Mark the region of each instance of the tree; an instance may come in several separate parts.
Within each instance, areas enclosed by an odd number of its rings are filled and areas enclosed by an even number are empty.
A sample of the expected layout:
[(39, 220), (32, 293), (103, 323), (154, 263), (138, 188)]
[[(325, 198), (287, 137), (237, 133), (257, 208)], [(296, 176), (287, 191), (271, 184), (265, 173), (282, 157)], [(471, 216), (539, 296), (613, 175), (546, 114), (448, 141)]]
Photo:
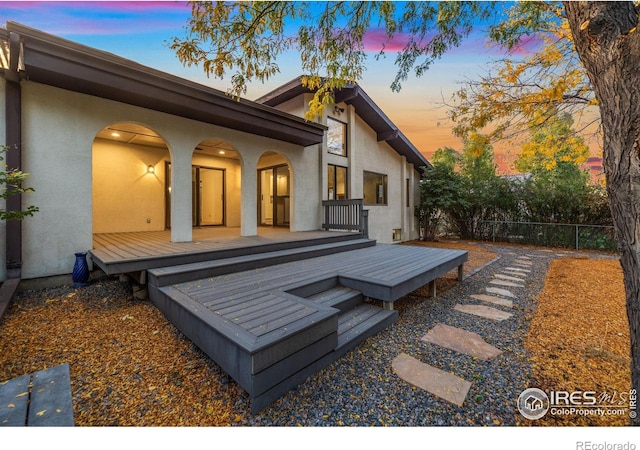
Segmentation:
[(451, 210), (455, 210), (463, 206), (465, 200), (462, 194), (462, 185), (460, 177), (455, 171), (455, 166), (460, 157), (454, 149), (448, 147), (437, 149), (432, 158), (432, 165), (425, 168), (420, 185), (420, 201), (416, 208), (416, 215), (419, 219), (420, 227), (424, 231), (422, 236), (423, 240), (434, 240), (443, 219)]
[[(303, 83), (316, 91), (308, 117), (320, 114), (324, 105), (331, 103), (334, 89), (359, 80), (366, 60), (363, 39), (368, 28), (383, 28), (388, 40), (382, 43), (379, 55), (385, 54), (384, 45), (395, 35), (401, 34), (407, 37), (405, 46), (395, 59), (398, 70), (391, 89), (397, 90), (412, 71), (418, 76), (423, 75), (430, 65), (451, 48), (460, 45), (477, 23), (492, 15), (500, 15), (495, 25), (489, 26), (489, 34), (496, 43), (512, 47), (525, 36), (551, 31), (549, 23), (557, 30), (566, 22), (566, 55), (577, 55), (589, 83), (571, 79), (573, 88), (537, 89), (543, 95), (536, 99), (544, 105), (563, 104), (575, 101), (598, 104), (603, 138), (604, 170), (624, 275), (628, 316), (631, 331), (632, 387), (640, 392), (640, 238), (640, 145), (640, 35), (637, 31), (639, 12), (635, 2), (568, 2), (562, 3), (518, 2), (505, 13), (501, 2), (410, 2), (399, 4), (391, 2), (354, 2), (298, 3), (276, 2), (194, 3), (187, 39), (175, 39), (171, 45), (184, 64), (201, 63), (208, 74), (221, 76), (233, 68), (233, 91), (240, 95), (247, 82), (253, 79), (264, 80), (279, 70), (275, 60), (281, 52), (292, 48), (300, 52), (303, 70), (309, 73)], [(503, 116), (507, 122), (521, 118), (526, 109), (515, 107)], [(572, 66), (545, 65), (547, 73), (571, 71)], [(304, 23), (290, 35), (285, 23), (294, 19)], [(481, 119), (488, 125), (493, 118), (492, 114), (481, 112)], [(480, 123), (473, 122), (468, 129), (481, 129)], [(535, 92), (538, 87), (534, 81), (530, 88)], [(489, 98), (485, 104), (489, 107), (493, 99)], [(640, 425), (640, 418), (635, 418), (634, 424)]]
[(573, 122), (572, 116), (567, 113), (557, 114), (544, 112), (535, 115), (530, 124), (531, 136), (522, 146), (522, 150), (516, 159), (515, 166), (521, 173), (531, 173), (535, 174), (551, 171), (559, 167), (566, 166), (578, 167), (589, 158), (589, 149), (583, 138), (577, 135), (572, 128)]
[(507, 213), (513, 209), (513, 197), (511, 188), (508, 181), (497, 175), (493, 149), (489, 136), (473, 131), (463, 141), (464, 145), (459, 165), (459, 181), (461, 185), (461, 201), (455, 204), (455, 208), (449, 209), (448, 213), (460, 237), (467, 239), (482, 239), (489, 228), (487, 222), (501, 218)]
[[(3, 156), (9, 149), (5, 146), (0, 146), (0, 165), (3, 170), (0, 170), (0, 198), (5, 200), (15, 195), (34, 191), (33, 188), (26, 188), (22, 186), (24, 181), (28, 178), (29, 174), (15, 169), (8, 169)], [(28, 216), (33, 216), (39, 210), (38, 207), (32, 205), (23, 210), (8, 210), (0, 209), (0, 220), (4, 221), (11, 220), (21, 220)]]
[[(566, 2), (564, 6), (577, 52), (590, 80), (598, 102), (602, 122), (604, 166), (610, 205), (623, 268), (626, 297), (626, 305), (631, 337), (631, 365), (632, 387), (640, 393), (640, 239), (640, 150), (640, 81), (640, 35), (637, 31), (639, 12), (635, 3), (629, 2)], [(633, 422), (640, 426), (640, 420), (636, 417)]]
[(589, 150), (583, 138), (577, 135), (572, 128), (573, 120), (572, 116), (566, 112), (559, 114), (542, 111), (535, 114), (529, 126), (531, 136), (522, 146), (522, 150), (516, 159), (515, 166), (521, 173), (530, 173), (531, 177), (524, 182), (522, 188), (522, 199), (527, 221), (536, 222), (577, 223), (591, 223), (590, 219), (601, 220), (599, 213), (591, 214), (590, 200), (594, 198), (592, 194), (595, 188), (591, 186), (588, 173), (580, 168), (589, 156)]

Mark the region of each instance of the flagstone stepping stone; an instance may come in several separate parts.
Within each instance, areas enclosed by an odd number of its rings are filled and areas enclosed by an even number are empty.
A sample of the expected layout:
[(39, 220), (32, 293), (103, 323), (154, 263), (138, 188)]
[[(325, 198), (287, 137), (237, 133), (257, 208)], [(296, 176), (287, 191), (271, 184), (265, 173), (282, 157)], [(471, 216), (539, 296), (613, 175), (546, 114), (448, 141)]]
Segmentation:
[(524, 285), (519, 283), (514, 283), (514, 282), (497, 279), (493, 279), (488, 283), (501, 286), (512, 287), (524, 287)]
[(483, 294), (470, 295), (470, 297), (478, 300), (495, 304), (506, 307), (513, 308), (513, 301), (494, 296)]
[(520, 260), (516, 260), (513, 262), (517, 265), (526, 266), (533, 266), (533, 263), (530, 261)]
[(513, 314), (502, 311), (492, 307), (482, 305), (460, 304), (456, 304), (454, 307), (455, 310), (465, 313), (482, 317), (492, 320), (498, 321), (502, 321), (510, 318)]
[(518, 277), (518, 279), (523, 280), (525, 279), (527, 275), (525, 273), (521, 272), (510, 271), (504, 270), (503, 273), (508, 275)]
[(521, 268), (513, 267), (505, 267), (505, 270), (520, 271), (518, 272), (529, 273), (532, 271), (530, 270)]
[(525, 260), (530, 260), (530, 257), (528, 256), (521, 256), (516, 259)]
[(478, 358), (485, 361), (495, 357), (502, 353), (502, 351), (486, 342), (479, 334), (462, 329), (443, 324), (438, 324), (420, 339), (423, 341), (430, 343)]
[(424, 363), (404, 353), (402, 353), (393, 359), (392, 366), (395, 372), (401, 379), (430, 393), (461, 407), (465, 400), (472, 383), (450, 373)]
[(521, 278), (512, 276), (501, 274), (495, 274), (494, 277), (500, 279), (510, 281), (514, 281), (521, 282), (524, 280)]
[(500, 288), (492, 287), (486, 287), (485, 290), (490, 293), (500, 295), (504, 297), (513, 298), (517, 298), (515, 295), (508, 290)]

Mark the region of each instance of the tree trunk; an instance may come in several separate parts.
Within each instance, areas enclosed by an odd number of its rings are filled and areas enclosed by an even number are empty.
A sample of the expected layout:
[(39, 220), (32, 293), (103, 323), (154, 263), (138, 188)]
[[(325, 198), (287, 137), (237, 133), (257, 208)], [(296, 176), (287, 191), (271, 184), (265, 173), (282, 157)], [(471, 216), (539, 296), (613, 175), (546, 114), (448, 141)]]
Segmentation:
[[(603, 135), (604, 166), (610, 203), (623, 270), (626, 295), (626, 305), (631, 337), (631, 366), (632, 388), (640, 393), (640, 165), (640, 30), (635, 30), (638, 25), (638, 12), (632, 2), (568, 2), (564, 5), (577, 52), (588, 74), (599, 104)], [(631, 417), (633, 425), (640, 425), (640, 419)]]

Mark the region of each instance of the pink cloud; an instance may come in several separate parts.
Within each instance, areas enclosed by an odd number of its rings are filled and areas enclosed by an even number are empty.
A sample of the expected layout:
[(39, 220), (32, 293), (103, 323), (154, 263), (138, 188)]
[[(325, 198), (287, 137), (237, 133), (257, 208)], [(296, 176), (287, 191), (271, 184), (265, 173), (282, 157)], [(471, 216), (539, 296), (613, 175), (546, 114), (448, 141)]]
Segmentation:
[(542, 36), (538, 35), (533, 35), (529, 36), (523, 36), (517, 44), (511, 49), (510, 53), (512, 54), (523, 55), (533, 53), (539, 49), (543, 42)]
[(410, 39), (409, 35), (401, 33), (396, 33), (390, 40), (383, 28), (376, 28), (367, 31), (364, 36), (363, 41), (365, 51), (379, 52), (384, 46), (386, 51), (401, 51)]

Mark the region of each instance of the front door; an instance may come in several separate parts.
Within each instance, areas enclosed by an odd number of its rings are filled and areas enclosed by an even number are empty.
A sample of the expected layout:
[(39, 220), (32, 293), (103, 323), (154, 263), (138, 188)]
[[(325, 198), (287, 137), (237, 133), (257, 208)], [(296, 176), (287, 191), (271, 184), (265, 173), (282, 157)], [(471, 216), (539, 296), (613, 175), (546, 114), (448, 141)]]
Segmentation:
[(259, 170), (259, 174), (258, 178), (259, 182), (259, 226), (284, 226), (288, 227), (290, 222), (290, 175), (288, 165), (283, 165)]

